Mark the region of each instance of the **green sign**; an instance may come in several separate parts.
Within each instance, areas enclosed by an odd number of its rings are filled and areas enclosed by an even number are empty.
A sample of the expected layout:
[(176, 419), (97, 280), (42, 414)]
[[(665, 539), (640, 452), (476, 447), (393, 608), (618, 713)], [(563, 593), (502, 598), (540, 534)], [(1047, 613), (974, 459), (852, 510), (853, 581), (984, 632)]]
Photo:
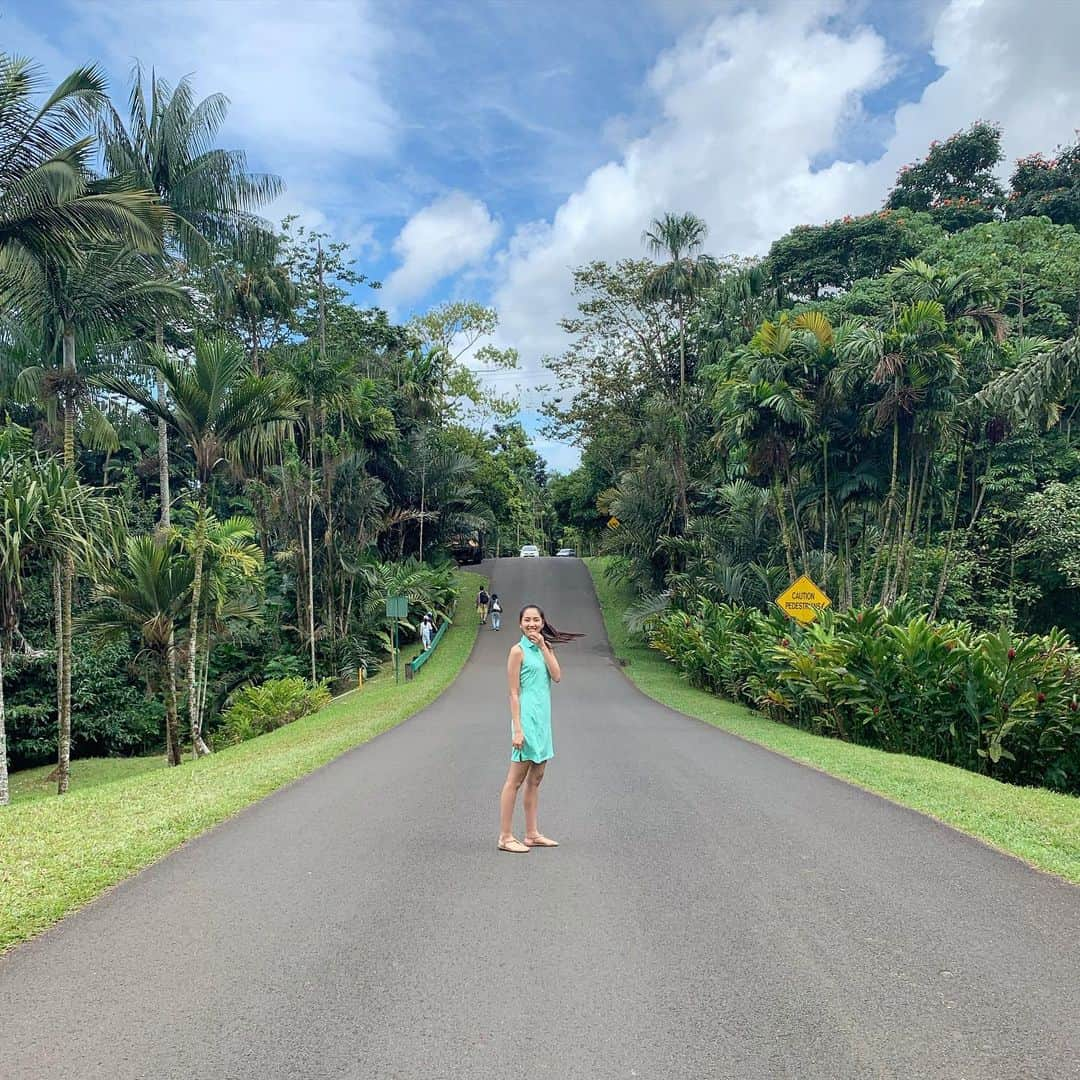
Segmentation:
[(408, 616), (408, 598), (405, 596), (393, 596), (386, 599), (386, 616), (390, 619), (406, 619)]

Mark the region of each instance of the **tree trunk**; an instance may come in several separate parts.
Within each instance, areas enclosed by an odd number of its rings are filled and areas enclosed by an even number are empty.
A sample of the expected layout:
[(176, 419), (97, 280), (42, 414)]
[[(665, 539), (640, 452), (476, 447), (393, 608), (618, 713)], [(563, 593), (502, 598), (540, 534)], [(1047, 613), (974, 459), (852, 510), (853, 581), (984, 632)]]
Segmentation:
[(207, 697), (208, 693), (209, 669), (212, 647), (210, 635), (209, 613), (204, 624), (204, 631), (203, 635), (204, 641), (203, 651), (202, 672), (200, 684), (199, 702), (200, 732), (203, 723), (205, 722)]
[(249, 325), (249, 348), (252, 373), (257, 377), (261, 375), (261, 369), (257, 328), (257, 324), (256, 320), (252, 319)]
[(3, 688), (4, 670), (3, 666), (5, 645), (2, 633), (0, 633), (0, 806), (6, 805), (10, 802), (6, 739), (6, 720)]
[[(73, 556), (69, 552), (64, 555), (60, 604), (60, 636), (58, 640), (58, 740), (57, 792), (60, 796), (68, 791), (70, 779), (71, 706), (72, 629), (71, 623), (75, 570)], [(75, 335), (70, 326), (65, 326), (63, 336), (63, 370), (70, 383), (66, 387), (64, 410), (63, 458), (65, 466), (75, 469), (74, 441), (75, 403), (73, 380), (76, 372)]]
[(308, 609), (306, 591), (308, 578), (304, 520), (303, 499), (298, 493), (295, 506), (297, 514), (296, 520), (299, 555), (296, 577), (296, 625), (298, 640), (302, 644), (308, 618)]
[(679, 339), (680, 359), (680, 392), (685, 387), (686, 379), (685, 350), (685, 318), (681, 300), (677, 303), (678, 311)]
[(801, 558), (803, 571), (807, 570), (808, 562), (808, 554), (805, 541), (805, 535), (798, 518), (798, 508), (795, 498), (794, 485), (790, 466), (785, 466), (786, 485), (792, 512), (792, 523)]
[[(158, 419), (159, 482), (161, 503), (158, 530), (162, 536), (171, 525), (171, 500), (169, 466), (168, 430), (164, 419)], [(162, 319), (158, 316), (155, 321), (155, 344), (160, 353), (164, 354), (164, 328)], [(164, 379), (160, 372), (156, 372), (156, 394), (158, 402), (164, 405), (166, 398), (166, 389)]]
[(180, 766), (182, 758), (179, 734), (176, 683), (176, 662), (174, 634), (170, 633), (165, 659), (165, 692), (167, 759), (170, 766)]
[(75, 337), (73, 330), (65, 326), (63, 334), (63, 373), (65, 377), (65, 386), (63, 416), (63, 461), (66, 466), (74, 467), (74, 432), (75, 410), (73, 379), (76, 373)]
[(936, 619), (943, 595), (947, 587), (949, 566), (958, 520), (959, 507), (962, 495), (965, 448), (963, 441), (958, 449), (956, 489), (948, 540), (943, 558), (942, 567), (930, 613), (930, 619)]
[(676, 484), (676, 504), (677, 510), (676, 535), (682, 535), (686, 528), (689, 518), (687, 491), (688, 486), (684, 442), (684, 432), (680, 424), (680, 429), (677, 433), (674, 448), (674, 468)]
[(71, 708), (72, 628), (72, 616), (75, 569), (71, 554), (67, 553), (64, 560), (63, 603), (63, 628), (62, 637), (64, 660), (62, 687), (62, 705), (59, 728), (58, 753), (58, 794), (65, 794), (69, 788), (70, 774), (71, 719)]
[(63, 726), (64, 675), (67, 658), (64, 653), (63, 642), (64, 638), (63, 623), (64, 606), (63, 601), (63, 560), (59, 556), (53, 560), (53, 602), (54, 632), (56, 655), (56, 712), (58, 728), (58, 749), (59, 747), (59, 733)]
[(315, 632), (315, 618), (313, 566), (314, 558), (312, 524), (314, 501), (314, 488), (313, 447), (309, 434), (309, 461), (307, 523), (308, 575), (308, 629), (310, 648), (311, 680), (313, 684), (317, 681)]
[(775, 508), (777, 512), (790, 580), (794, 582), (798, 576), (796, 571), (792, 544), (788, 529), (783, 500), (783, 495), (780, 485), (774, 478), (772, 489)]
[(420, 510), (419, 533), (419, 562), (424, 562), (424, 535), (426, 488), (426, 453), (421, 462), (421, 493)]
[[(896, 506), (896, 496), (898, 477), (899, 435), (899, 418), (894, 416), (893, 429), (891, 474), (889, 492), (886, 502), (886, 515), (878, 548), (875, 556), (868, 588), (872, 589), (876, 582), (882, 556), (887, 551), (891, 552), (893, 517)], [(886, 598), (889, 570), (889, 564), (885, 565), (885, 579), (879, 599), (884, 603)]]
[[(825, 576), (825, 569), (829, 536), (829, 491), (828, 460), (828, 435), (823, 436), (823, 532), (822, 555), (822, 575)], [(827, 584), (823, 580), (823, 585)]]
[(334, 468), (328, 448), (326, 410), (321, 410), (319, 418), (321, 470), (322, 474), (321, 489), (322, 494), (321, 503), (325, 526), (325, 531), (323, 544), (326, 556), (325, 585), (325, 624), (330, 636), (331, 655), (336, 658), (337, 624), (336, 604), (337, 600), (336, 586), (335, 527), (333, 509)]
[(193, 756), (197, 758), (210, 754), (210, 749), (202, 738), (197, 675), (199, 610), (201, 601), (204, 554), (205, 550), (206, 506), (205, 486), (200, 482), (199, 496), (194, 541), (194, 565), (189, 636), (188, 641), (188, 703), (192, 742)]

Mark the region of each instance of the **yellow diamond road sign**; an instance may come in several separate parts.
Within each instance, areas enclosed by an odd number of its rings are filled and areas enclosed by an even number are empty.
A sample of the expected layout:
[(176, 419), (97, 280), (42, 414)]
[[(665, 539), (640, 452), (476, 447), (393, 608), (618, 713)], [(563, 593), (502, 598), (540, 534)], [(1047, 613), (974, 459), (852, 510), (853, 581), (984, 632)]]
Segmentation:
[(789, 616), (802, 623), (812, 622), (821, 610), (829, 606), (831, 602), (827, 595), (810, 579), (804, 574), (776, 598), (777, 605)]
[(607, 527), (611, 529), (616, 529), (619, 527), (620, 523), (619, 519), (613, 515), (614, 516), (610, 517), (607, 523)]

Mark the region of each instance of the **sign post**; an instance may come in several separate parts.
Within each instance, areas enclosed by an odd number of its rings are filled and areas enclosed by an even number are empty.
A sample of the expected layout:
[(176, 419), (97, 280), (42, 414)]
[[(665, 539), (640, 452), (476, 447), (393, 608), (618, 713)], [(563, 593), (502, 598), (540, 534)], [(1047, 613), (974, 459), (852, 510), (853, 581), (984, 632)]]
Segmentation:
[(807, 576), (803, 575), (777, 597), (775, 603), (790, 617), (803, 624), (807, 624), (815, 620), (823, 609), (830, 606), (831, 602), (827, 595)]
[(395, 683), (401, 683), (399, 640), (399, 628), (400, 620), (408, 617), (408, 598), (402, 595), (387, 597), (386, 604), (386, 614), (388, 619), (392, 621), (393, 627), (393, 649), (395, 676)]

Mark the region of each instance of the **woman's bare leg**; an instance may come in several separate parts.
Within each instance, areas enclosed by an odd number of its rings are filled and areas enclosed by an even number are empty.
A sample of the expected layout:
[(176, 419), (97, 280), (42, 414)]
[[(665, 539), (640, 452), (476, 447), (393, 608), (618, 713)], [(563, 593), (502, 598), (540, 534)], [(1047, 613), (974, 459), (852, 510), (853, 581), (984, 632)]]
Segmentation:
[(533, 763), (527, 761), (517, 762), (512, 760), (500, 797), (500, 829), (499, 842), (500, 846), (510, 842), (519, 843), (514, 839), (512, 824), (517, 794)]
[(538, 828), (538, 806), (539, 790), (546, 768), (546, 762), (531, 763), (525, 779), (525, 789), (523, 799), (526, 823), (525, 839), (527, 843), (547, 842), (537, 844), (537, 846), (556, 846), (554, 842), (543, 836)]

